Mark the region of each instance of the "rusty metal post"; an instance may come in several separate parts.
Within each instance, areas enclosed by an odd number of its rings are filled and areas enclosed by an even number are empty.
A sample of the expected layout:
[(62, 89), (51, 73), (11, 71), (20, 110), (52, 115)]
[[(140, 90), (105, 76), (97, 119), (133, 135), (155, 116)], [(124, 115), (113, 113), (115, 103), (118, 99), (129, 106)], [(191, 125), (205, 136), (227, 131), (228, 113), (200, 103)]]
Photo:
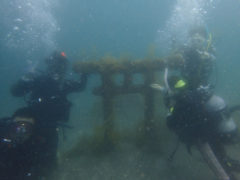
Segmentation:
[(154, 81), (154, 72), (149, 71), (144, 74), (145, 81), (144, 82), (144, 100), (145, 98), (144, 121), (145, 133), (146, 139), (148, 143), (152, 143), (154, 140), (155, 135), (156, 135), (155, 131), (154, 116), (154, 94), (152, 89), (150, 86)]
[(114, 122), (113, 122), (115, 117), (114, 116), (113, 102), (114, 94), (114, 84), (112, 78), (112, 74), (110, 73), (103, 73), (101, 74), (102, 82), (102, 94), (103, 106), (104, 124), (104, 145), (103, 145), (106, 150), (111, 150), (113, 147), (113, 134)]
[(128, 90), (132, 85), (132, 72), (125, 72), (124, 75), (124, 80), (123, 87), (127, 89)]

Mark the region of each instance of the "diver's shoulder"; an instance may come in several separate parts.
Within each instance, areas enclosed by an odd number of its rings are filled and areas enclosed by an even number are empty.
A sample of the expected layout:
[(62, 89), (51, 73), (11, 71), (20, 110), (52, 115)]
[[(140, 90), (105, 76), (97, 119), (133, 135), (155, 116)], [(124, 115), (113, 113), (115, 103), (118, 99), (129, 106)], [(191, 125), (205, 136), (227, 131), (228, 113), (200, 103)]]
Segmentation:
[(20, 80), (24, 82), (31, 82), (36, 81), (34, 80), (41, 78), (39, 77), (44, 76), (44, 73), (40, 71), (36, 70), (37, 71), (29, 72), (27, 73), (22, 76), (21, 76)]

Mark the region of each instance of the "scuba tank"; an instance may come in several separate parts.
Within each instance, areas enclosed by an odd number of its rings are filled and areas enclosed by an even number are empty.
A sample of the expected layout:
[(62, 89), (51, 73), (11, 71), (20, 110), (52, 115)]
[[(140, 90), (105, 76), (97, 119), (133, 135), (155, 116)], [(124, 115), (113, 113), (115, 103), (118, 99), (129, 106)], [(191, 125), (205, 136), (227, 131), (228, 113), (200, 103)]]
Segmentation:
[(217, 122), (217, 127), (216, 129), (219, 136), (220, 134), (220, 137), (226, 137), (230, 138), (237, 133), (237, 126), (234, 120), (231, 116), (231, 114), (227, 108), (225, 101), (220, 97), (215, 95), (212, 95), (205, 105), (205, 108), (207, 112), (212, 113), (219, 113), (220, 116), (218, 116), (219, 118)]

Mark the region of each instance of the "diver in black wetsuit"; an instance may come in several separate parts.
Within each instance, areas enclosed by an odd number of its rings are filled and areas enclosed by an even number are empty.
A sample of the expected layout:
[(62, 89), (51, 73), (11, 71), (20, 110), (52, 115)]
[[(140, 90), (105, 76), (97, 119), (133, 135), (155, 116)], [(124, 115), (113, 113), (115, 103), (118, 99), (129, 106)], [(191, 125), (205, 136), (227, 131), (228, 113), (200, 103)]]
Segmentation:
[(221, 97), (214, 95), (213, 90), (214, 87), (208, 82), (212, 71), (215, 59), (214, 54), (214, 49), (211, 45), (210, 39), (208, 39), (207, 34), (204, 28), (199, 27), (193, 29), (190, 33), (189, 46), (184, 47), (181, 51), (183, 62), (178, 75), (168, 77), (165, 77), (166, 81), (166, 88), (160, 87), (162, 86), (153, 85), (153, 87), (165, 92), (165, 103), (169, 110), (169, 114), (167, 118), (167, 126), (176, 133), (180, 140), (186, 144), (189, 151), (190, 151), (192, 145), (196, 145), (208, 142), (218, 160), (229, 175), (231, 175), (232, 171), (240, 171), (240, 163), (228, 157), (224, 149), (224, 144), (237, 141), (238, 139), (238, 133), (236, 124), (233, 119), (229, 110), (224, 101)]
[(83, 91), (86, 85), (87, 79), (86, 74), (82, 74), (80, 81), (69, 80), (65, 79), (67, 68), (69, 63), (64, 53), (62, 52), (54, 52), (51, 56), (46, 59), (47, 70), (43, 72), (37, 72), (28, 74), (22, 77), (11, 89), (12, 94), (17, 97), (24, 97), (28, 106), (18, 109), (11, 118), (2, 118), (0, 122), (0, 149), (1, 153), (0, 160), (0, 180), (22, 180), (29, 179), (36, 180), (45, 177), (57, 167), (57, 161), (56, 156), (58, 141), (57, 126), (58, 128), (59, 123), (63, 123), (68, 121), (71, 105), (71, 103), (67, 98), (68, 93)]
[(217, 159), (227, 174), (233, 180), (235, 179), (233, 172), (240, 172), (240, 162), (229, 157), (226, 152), (224, 146), (227, 144), (231, 144), (235, 143), (240, 140), (239, 137), (237, 126), (234, 120), (231, 116), (229, 109), (222, 98), (213, 94), (210, 89), (188, 89), (188, 84), (180, 78), (170, 78), (169, 82), (171, 89), (176, 92), (171, 97), (167, 97), (167, 101), (170, 109), (169, 113), (167, 117), (167, 123), (168, 127), (176, 133), (180, 141), (186, 144), (188, 151), (191, 152), (191, 147), (196, 145), (199, 149), (199, 146), (208, 143)]

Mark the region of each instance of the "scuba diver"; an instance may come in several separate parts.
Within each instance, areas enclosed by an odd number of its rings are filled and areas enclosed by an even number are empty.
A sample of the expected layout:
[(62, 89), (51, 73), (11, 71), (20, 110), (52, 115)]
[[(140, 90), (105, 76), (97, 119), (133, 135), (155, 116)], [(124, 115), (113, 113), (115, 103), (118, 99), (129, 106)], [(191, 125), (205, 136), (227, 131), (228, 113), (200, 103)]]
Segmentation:
[(18, 97), (23, 97), (26, 102), (27, 106), (19, 109), (10, 117), (0, 119), (0, 149), (1, 153), (0, 160), (0, 180), (21, 180), (30, 179), (35, 180), (47, 177), (57, 166), (57, 158), (56, 158), (58, 142), (58, 126), (65, 126), (64, 123), (68, 122), (71, 105), (71, 102), (66, 98), (69, 93), (81, 91), (85, 89), (87, 81), (87, 74), (82, 74), (80, 80), (69, 80), (65, 79), (69, 63), (64, 52), (57, 52), (57, 51), (45, 59), (46, 66), (46, 70), (34, 72), (23, 76), (17, 83), (12, 86), (11, 91), (12, 95)]
[(168, 77), (168, 70), (166, 67), (164, 76), (165, 88), (157, 84), (153, 84), (152, 87), (161, 91), (165, 94), (164, 99), (165, 104), (169, 111), (167, 118), (167, 124), (170, 130), (173, 130), (177, 135), (180, 141), (186, 144), (188, 151), (191, 152), (191, 148), (193, 145), (197, 146), (210, 167), (212, 169), (219, 179), (231, 180), (235, 179), (233, 172), (240, 172), (240, 162), (232, 159), (228, 156), (224, 148), (225, 144), (239, 141), (237, 126), (231, 115), (233, 111), (230, 111), (223, 99), (220, 97), (215, 95), (213, 91), (214, 87), (209, 81), (213, 68), (215, 62), (214, 49), (211, 44), (211, 39), (207, 37), (207, 33), (205, 29), (201, 27), (198, 27), (191, 30), (188, 46), (184, 47), (181, 51), (181, 64), (180, 71), (174, 75)]

